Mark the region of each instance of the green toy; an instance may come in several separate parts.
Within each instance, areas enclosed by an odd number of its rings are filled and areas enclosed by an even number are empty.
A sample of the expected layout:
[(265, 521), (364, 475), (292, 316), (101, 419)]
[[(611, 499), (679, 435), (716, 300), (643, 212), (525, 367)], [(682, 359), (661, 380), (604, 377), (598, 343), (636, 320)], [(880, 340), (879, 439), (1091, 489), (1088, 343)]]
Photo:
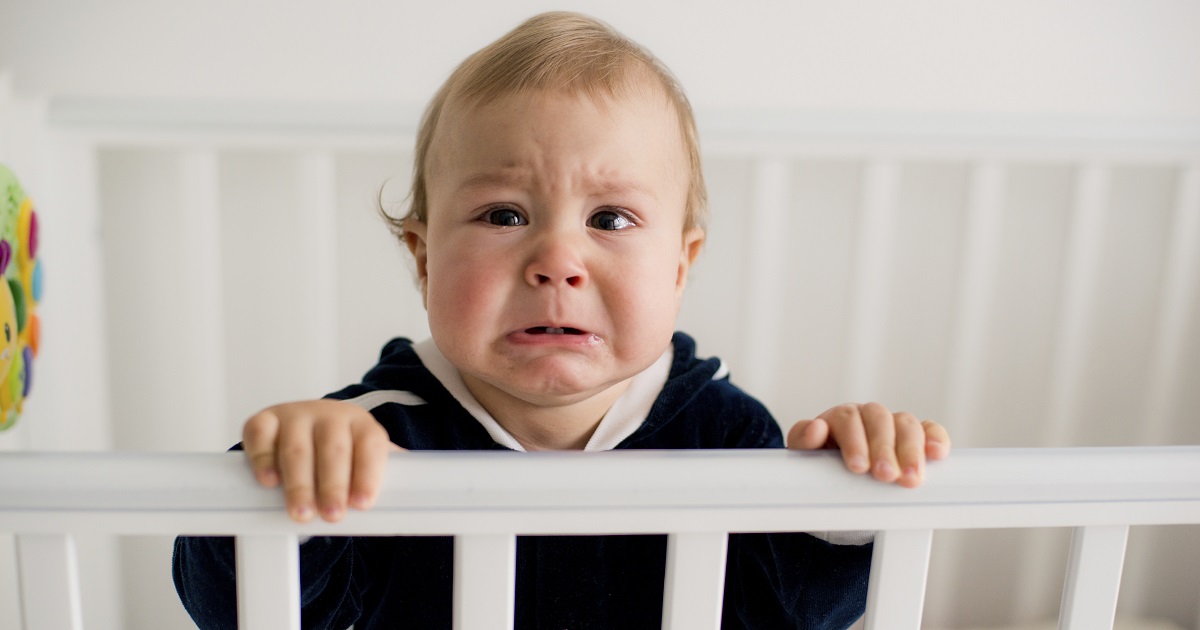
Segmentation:
[(37, 258), (39, 237), (38, 218), (32, 202), (25, 194), (13, 172), (0, 163), (0, 274), (5, 281), (0, 288), (0, 430), (7, 429), (15, 423), (30, 392), (33, 370), (40, 343), (40, 324), (36, 310), (42, 296), (42, 268)]

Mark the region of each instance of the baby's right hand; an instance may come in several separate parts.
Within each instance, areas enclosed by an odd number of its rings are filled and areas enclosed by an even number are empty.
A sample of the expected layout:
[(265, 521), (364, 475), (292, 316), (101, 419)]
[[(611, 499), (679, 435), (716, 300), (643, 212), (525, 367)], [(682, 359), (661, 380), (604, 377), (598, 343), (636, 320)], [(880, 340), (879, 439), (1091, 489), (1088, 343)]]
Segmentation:
[(324, 521), (335, 522), (343, 518), (348, 505), (357, 509), (367, 509), (375, 502), (381, 484), (388, 452), (403, 450), (391, 442), (386, 431), (369, 412), (358, 406), (340, 401), (324, 399), (282, 404), (267, 408), (248, 419), (243, 427), (243, 446), (258, 482), (266, 487), (283, 486), (288, 513), (296, 522), (308, 522), (319, 511)]

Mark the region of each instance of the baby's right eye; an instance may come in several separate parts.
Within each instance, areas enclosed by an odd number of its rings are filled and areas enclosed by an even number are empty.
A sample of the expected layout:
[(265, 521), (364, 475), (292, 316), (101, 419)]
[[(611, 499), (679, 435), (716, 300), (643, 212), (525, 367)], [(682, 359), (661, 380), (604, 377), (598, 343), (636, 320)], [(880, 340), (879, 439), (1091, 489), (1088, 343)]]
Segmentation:
[(527, 224), (527, 220), (517, 211), (506, 207), (500, 207), (489, 210), (482, 218), (487, 222), (492, 225), (507, 227), (519, 226)]

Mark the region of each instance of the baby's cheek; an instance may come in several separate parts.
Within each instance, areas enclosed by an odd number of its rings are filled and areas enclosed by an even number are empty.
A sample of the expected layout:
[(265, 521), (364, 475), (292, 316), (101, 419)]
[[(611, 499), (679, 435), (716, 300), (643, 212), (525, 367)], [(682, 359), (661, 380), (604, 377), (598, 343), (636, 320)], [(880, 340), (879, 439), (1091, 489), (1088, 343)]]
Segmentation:
[(486, 301), (486, 287), (491, 282), (486, 268), (481, 269), (462, 259), (458, 265), (450, 260), (438, 261), (437, 266), (431, 266), (427, 282), (428, 307), (430, 319), (453, 321), (471, 319)]

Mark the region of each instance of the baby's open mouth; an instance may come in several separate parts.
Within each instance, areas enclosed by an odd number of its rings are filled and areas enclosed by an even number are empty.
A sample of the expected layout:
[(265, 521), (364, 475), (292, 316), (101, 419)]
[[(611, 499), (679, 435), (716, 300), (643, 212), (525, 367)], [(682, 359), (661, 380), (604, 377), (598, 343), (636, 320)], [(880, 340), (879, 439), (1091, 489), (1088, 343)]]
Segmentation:
[(561, 328), (545, 326), (539, 326), (526, 329), (525, 332), (529, 334), (539, 335), (543, 334), (556, 335), (561, 335), (565, 334), (570, 335), (579, 335), (584, 334), (584, 331), (574, 328), (569, 327)]

